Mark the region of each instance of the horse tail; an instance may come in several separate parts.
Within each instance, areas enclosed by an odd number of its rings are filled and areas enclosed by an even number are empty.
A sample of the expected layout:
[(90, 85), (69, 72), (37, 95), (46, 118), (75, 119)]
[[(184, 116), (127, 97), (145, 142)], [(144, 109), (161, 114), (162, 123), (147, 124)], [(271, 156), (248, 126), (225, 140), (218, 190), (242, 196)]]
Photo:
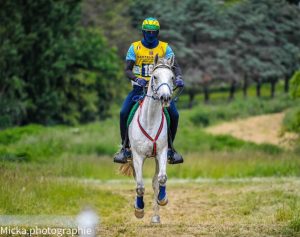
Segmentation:
[(133, 167), (133, 163), (134, 162), (130, 161), (126, 163), (121, 165), (119, 169), (119, 173), (125, 176), (131, 177), (132, 176), (133, 176), (134, 169)]

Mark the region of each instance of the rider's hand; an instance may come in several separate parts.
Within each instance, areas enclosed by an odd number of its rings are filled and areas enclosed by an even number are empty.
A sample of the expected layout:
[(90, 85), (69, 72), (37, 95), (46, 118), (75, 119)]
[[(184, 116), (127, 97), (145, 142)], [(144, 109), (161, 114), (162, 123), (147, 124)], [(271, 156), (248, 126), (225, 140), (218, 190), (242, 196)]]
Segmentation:
[(136, 78), (134, 81), (138, 83), (140, 86), (145, 87), (147, 85), (147, 81), (145, 79), (141, 78)]
[(177, 76), (175, 81), (175, 85), (178, 87), (184, 87), (184, 81), (183, 81), (181, 76)]

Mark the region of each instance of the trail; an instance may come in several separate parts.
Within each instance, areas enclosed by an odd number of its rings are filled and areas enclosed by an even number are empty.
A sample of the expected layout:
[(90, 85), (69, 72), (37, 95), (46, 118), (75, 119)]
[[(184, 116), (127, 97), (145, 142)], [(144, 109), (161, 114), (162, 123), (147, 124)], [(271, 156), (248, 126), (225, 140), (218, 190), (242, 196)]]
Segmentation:
[(240, 119), (233, 121), (224, 123), (207, 128), (206, 131), (212, 134), (223, 134), (230, 135), (235, 137), (246, 141), (250, 141), (259, 144), (266, 143), (280, 146), (286, 148), (290, 148), (292, 139), (296, 138), (296, 134), (290, 133), (282, 133), (282, 123), (284, 116), (284, 112), (279, 113), (271, 114), (255, 116), (244, 119)]
[(160, 212), (162, 223), (159, 225), (151, 225), (150, 222), (152, 211), (152, 197), (153, 193), (150, 182), (145, 184), (145, 217), (142, 219), (135, 219), (133, 212), (133, 205), (135, 194), (135, 185), (128, 183), (113, 183), (101, 184), (89, 183), (94, 186), (112, 192), (117, 195), (121, 195), (125, 199), (118, 213), (110, 213), (102, 218), (103, 222), (99, 230), (99, 236), (195, 236), (251, 236), (255, 237), (266, 236), (298, 236), (299, 232), (288, 230), (288, 222), (298, 214), (288, 207), (293, 204), (292, 200), (299, 197), (299, 179), (295, 177), (283, 178), (269, 177), (271, 178), (236, 179), (222, 180), (222, 182), (217, 180), (203, 180), (199, 183), (195, 182), (169, 182), (168, 189), (169, 202), (167, 206), (161, 208)]

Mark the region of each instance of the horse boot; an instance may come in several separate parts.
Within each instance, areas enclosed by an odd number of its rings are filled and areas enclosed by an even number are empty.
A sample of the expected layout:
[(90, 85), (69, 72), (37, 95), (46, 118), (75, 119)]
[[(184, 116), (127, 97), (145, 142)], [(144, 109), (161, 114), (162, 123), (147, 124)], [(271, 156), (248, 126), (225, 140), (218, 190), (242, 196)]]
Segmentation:
[(129, 147), (129, 143), (128, 134), (127, 135), (124, 142), (123, 143), (121, 150), (115, 155), (114, 160), (115, 163), (119, 163), (123, 164), (127, 163), (129, 159), (132, 159), (132, 155), (131, 151)]

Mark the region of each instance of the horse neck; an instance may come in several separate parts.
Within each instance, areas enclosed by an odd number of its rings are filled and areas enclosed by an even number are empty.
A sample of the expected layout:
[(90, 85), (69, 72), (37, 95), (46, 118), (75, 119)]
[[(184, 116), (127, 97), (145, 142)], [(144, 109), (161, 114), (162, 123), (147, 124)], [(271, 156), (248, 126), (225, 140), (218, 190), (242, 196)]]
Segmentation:
[[(140, 121), (143, 125), (146, 129), (146, 127), (151, 128), (158, 126), (159, 126), (161, 119), (162, 109), (162, 105), (160, 101), (161, 100), (155, 100), (150, 97), (146, 96), (144, 100), (140, 116)], [(153, 94), (151, 87), (151, 85), (148, 86), (147, 95), (152, 96)]]

